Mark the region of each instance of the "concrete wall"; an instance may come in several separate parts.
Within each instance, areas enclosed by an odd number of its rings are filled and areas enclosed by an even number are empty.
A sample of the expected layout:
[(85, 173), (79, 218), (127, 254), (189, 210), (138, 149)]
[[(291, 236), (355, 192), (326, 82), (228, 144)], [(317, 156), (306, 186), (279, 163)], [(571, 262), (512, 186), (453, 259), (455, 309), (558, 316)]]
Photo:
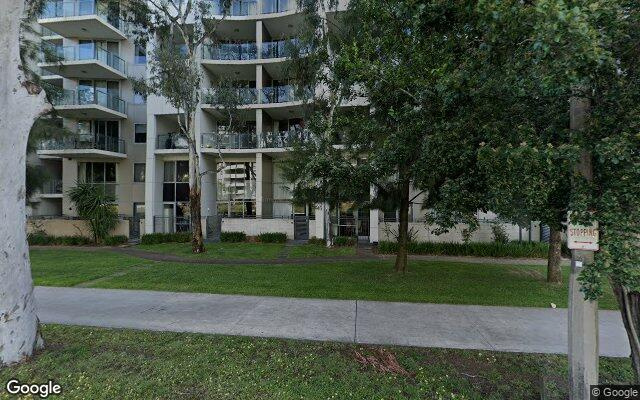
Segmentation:
[[(429, 226), (424, 223), (415, 222), (409, 224), (409, 230), (415, 232), (415, 240), (426, 242), (462, 242), (462, 232), (466, 225), (459, 225), (447, 233), (440, 235), (436, 235), (430, 232), (435, 228), (433, 226)], [(529, 237), (529, 229), (524, 228), (520, 229), (517, 225), (507, 224), (502, 224), (511, 242), (520, 240), (525, 241), (540, 241), (539, 224), (532, 225), (531, 234)], [(395, 236), (398, 230), (398, 222), (379, 222), (379, 241), (396, 241)], [(471, 242), (493, 242), (493, 236), (490, 223), (486, 222), (482, 222), (478, 230), (474, 232), (471, 238)]]
[[(27, 233), (30, 233), (38, 231), (43, 231), (49, 235), (56, 236), (72, 236), (79, 235), (87, 237), (92, 237), (88, 226), (86, 222), (82, 220), (68, 219), (55, 219), (31, 219), (27, 220)], [(111, 235), (123, 235), (129, 237), (129, 220), (119, 220), (118, 224), (115, 229), (111, 232)]]
[(293, 220), (289, 219), (257, 219), (223, 218), (222, 223), (222, 232), (238, 231), (246, 233), (249, 236), (256, 236), (262, 233), (281, 232), (286, 233), (288, 239), (293, 239), (294, 235), (294, 229)]

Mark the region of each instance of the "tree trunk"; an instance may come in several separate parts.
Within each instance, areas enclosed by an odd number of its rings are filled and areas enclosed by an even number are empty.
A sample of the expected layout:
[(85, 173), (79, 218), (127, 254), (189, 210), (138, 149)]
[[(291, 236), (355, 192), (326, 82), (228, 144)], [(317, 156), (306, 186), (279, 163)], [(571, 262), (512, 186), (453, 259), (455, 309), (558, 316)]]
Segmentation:
[(192, 134), (189, 147), (189, 171), (190, 193), (189, 197), (190, 201), (190, 218), (192, 233), (192, 249), (193, 253), (203, 253), (205, 250), (202, 231), (201, 204), (201, 179), (199, 159), (196, 147), (195, 135)]
[(42, 346), (42, 340), (39, 333), (39, 323), (37, 318), (26, 235), (26, 208), (25, 197), (26, 149), (29, 132), (34, 121), (40, 114), (48, 109), (44, 92), (36, 85), (28, 81), (21, 70), (20, 45), (20, 23), (24, 16), (25, 2), (14, 0), (0, 0), (0, 24), (3, 28), (0, 34), (0, 167), (5, 172), (0, 175), (0, 241), (2, 248), (0, 255), (0, 365), (18, 362), (31, 355), (35, 349)]
[(562, 283), (562, 276), (560, 264), (561, 260), (562, 232), (561, 230), (557, 229), (553, 226), (550, 226), (550, 233), (548, 257), (547, 270), (547, 282), (559, 284)]
[(628, 292), (625, 287), (616, 283), (611, 283), (618, 302), (622, 318), (628, 338), (631, 350), (630, 355), (635, 378), (635, 384), (640, 384), (640, 340), (638, 333), (640, 330), (640, 293), (634, 292)]
[(406, 180), (399, 183), (401, 192), (399, 216), (398, 241), (397, 253), (394, 267), (396, 272), (406, 272), (407, 264), (408, 238), (408, 215), (410, 199), (409, 197), (410, 193), (410, 181)]

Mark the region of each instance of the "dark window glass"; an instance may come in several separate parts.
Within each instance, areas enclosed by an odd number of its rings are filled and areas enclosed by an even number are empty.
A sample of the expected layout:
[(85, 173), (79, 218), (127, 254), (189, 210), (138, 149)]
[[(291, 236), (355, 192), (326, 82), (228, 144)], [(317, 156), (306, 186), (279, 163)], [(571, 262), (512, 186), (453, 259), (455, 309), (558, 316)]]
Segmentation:
[(134, 182), (145, 182), (146, 164), (144, 163), (135, 163), (134, 166)]
[(188, 161), (177, 161), (176, 164), (176, 182), (188, 182), (189, 180), (189, 166)]
[(147, 125), (145, 124), (135, 124), (134, 128), (135, 130), (135, 143), (146, 143), (147, 137)]
[(175, 187), (173, 183), (164, 183), (163, 186), (163, 201), (175, 201), (175, 192), (174, 194)]
[(145, 45), (135, 45), (135, 57), (134, 55), (135, 60), (135, 64), (147, 64), (146, 47)]
[(188, 201), (189, 199), (189, 184), (187, 183), (176, 183), (176, 201)]
[(173, 162), (165, 162), (164, 165), (164, 182), (175, 182), (175, 163)]
[(93, 163), (93, 171), (92, 182), (103, 182), (105, 181), (104, 168), (104, 163)]
[(105, 165), (106, 177), (105, 181), (108, 182), (116, 182), (116, 164), (114, 163), (106, 163)]

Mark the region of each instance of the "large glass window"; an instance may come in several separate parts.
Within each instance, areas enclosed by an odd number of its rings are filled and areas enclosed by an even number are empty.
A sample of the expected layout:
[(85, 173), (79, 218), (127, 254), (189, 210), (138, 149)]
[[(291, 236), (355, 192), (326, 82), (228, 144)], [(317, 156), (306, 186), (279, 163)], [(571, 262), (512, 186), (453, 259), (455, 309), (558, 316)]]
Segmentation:
[(146, 45), (142, 44), (136, 44), (135, 47), (135, 51), (134, 60), (135, 64), (147, 64)]
[(188, 161), (169, 161), (164, 163), (163, 201), (168, 202), (184, 202), (189, 201), (189, 186)]
[(78, 164), (78, 181), (82, 183), (89, 183), (101, 186), (108, 195), (115, 196), (116, 180), (116, 163), (94, 162), (82, 162)]
[(217, 177), (217, 193), (218, 213), (230, 217), (256, 217), (256, 184), (255, 163), (251, 162), (245, 162), (243, 163), (229, 163), (224, 167), (220, 166), (220, 171)]

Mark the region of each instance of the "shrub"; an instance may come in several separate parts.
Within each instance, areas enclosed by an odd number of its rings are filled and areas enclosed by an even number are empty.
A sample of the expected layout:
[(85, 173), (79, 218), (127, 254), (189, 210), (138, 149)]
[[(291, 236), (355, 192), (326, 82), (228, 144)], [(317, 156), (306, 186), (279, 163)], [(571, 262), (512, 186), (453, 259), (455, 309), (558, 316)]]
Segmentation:
[(220, 238), (221, 242), (242, 242), (246, 241), (246, 234), (243, 232), (221, 232)]
[(77, 235), (75, 236), (57, 236), (47, 235), (46, 233), (38, 232), (36, 233), (28, 234), (28, 243), (31, 245), (51, 245), (74, 246), (88, 245), (93, 243), (89, 238), (82, 236)]
[(164, 243), (187, 243), (191, 241), (191, 233), (187, 232), (178, 232), (174, 233), (156, 233), (146, 234), (142, 235), (140, 243), (144, 245), (148, 245)]
[[(530, 258), (546, 258), (548, 251), (548, 244), (539, 242), (486, 243), (478, 242), (466, 243), (455, 243), (445, 242), (441, 243), (429, 242), (411, 242), (407, 245), (409, 254), (439, 255), (462, 256), (493, 257)], [(394, 254), (397, 250), (397, 242), (381, 241), (378, 246), (378, 252), (384, 254)]]
[(269, 233), (263, 233), (259, 234), (257, 238), (259, 242), (266, 243), (286, 243), (287, 237), (285, 233), (276, 232), (273, 232)]
[(118, 216), (117, 207), (115, 206), (116, 198), (106, 193), (103, 187), (89, 183), (79, 183), (68, 191), (69, 199), (74, 203), (79, 216), (88, 223), (95, 243), (102, 242), (108, 237), (110, 232), (118, 225)]
[(308, 244), (315, 245), (319, 245), (326, 246), (326, 240), (324, 239), (319, 238), (315, 237), (310, 237), (312, 238), (308, 239)]
[(492, 231), (493, 241), (497, 243), (505, 244), (509, 242), (509, 239), (505, 229), (502, 225), (498, 224), (493, 224), (491, 228)]
[(110, 246), (115, 246), (127, 243), (128, 242), (128, 238), (126, 236), (122, 235), (116, 235), (112, 236), (109, 236), (105, 238), (104, 243), (105, 245)]
[(338, 236), (334, 238), (334, 242), (333, 242), (335, 246), (353, 246), (356, 244), (356, 240), (354, 237), (342, 236)]

